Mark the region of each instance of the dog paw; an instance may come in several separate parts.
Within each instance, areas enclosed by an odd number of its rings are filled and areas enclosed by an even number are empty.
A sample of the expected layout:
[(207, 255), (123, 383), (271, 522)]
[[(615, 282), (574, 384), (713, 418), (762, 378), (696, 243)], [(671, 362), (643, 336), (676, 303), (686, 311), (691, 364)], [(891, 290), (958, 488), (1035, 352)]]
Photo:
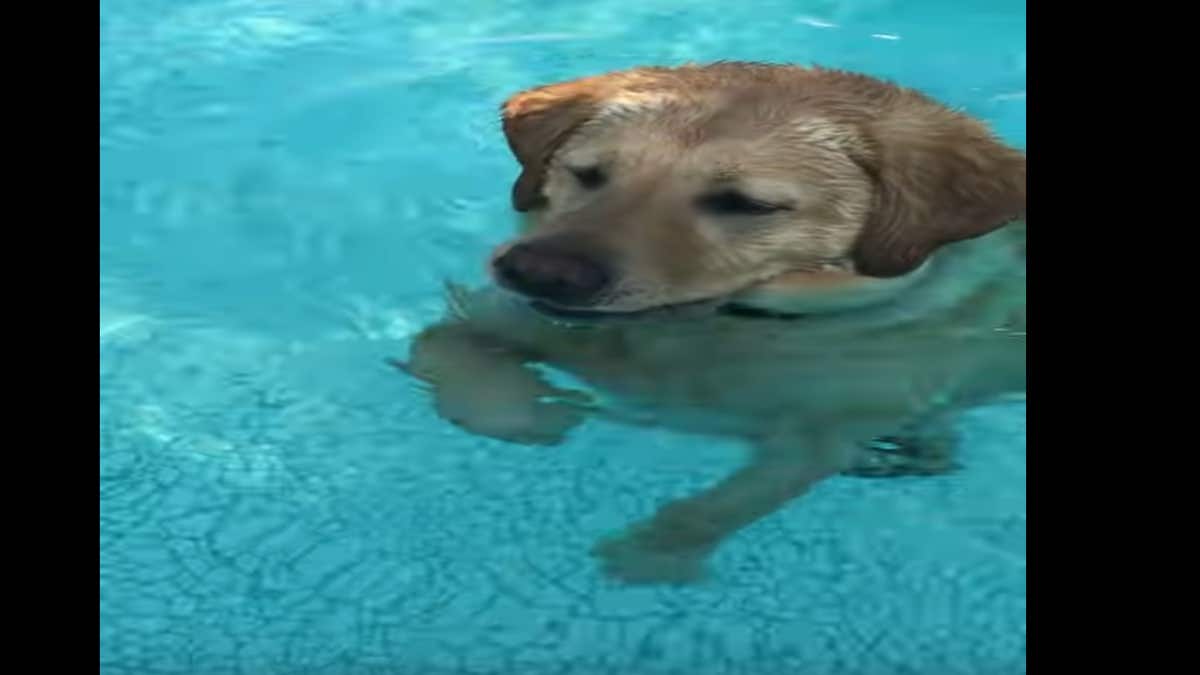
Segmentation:
[(855, 464), (843, 473), (849, 476), (863, 478), (880, 478), (940, 475), (950, 473), (962, 467), (953, 458), (954, 441), (951, 437), (935, 436), (892, 437), (877, 438), (867, 445), (860, 454)]
[(636, 536), (630, 536), (621, 534), (604, 539), (593, 548), (592, 553), (600, 562), (603, 573), (607, 576), (627, 584), (638, 585), (666, 584), (681, 585), (695, 583), (707, 577), (707, 551), (674, 551), (660, 549)]
[(435, 392), (437, 413), (443, 418), (465, 431), (498, 440), (528, 445), (555, 445), (561, 443), (570, 431), (584, 420), (584, 412), (577, 407), (557, 402), (544, 402), (528, 396), (493, 396), (500, 393), (484, 389), (452, 392)]
[(592, 555), (599, 559), (603, 572), (608, 576), (629, 584), (689, 584), (703, 580), (707, 575), (707, 561), (720, 537), (704, 520), (676, 517), (676, 512), (684, 510), (669, 506), (655, 517), (600, 540), (592, 549)]
[(448, 323), (427, 328), (416, 338), (408, 361), (390, 360), (391, 365), (421, 382), (433, 397), (437, 414), (457, 427), (474, 434), (504, 441), (529, 445), (552, 445), (562, 442), (569, 431), (584, 420), (589, 399), (583, 392), (563, 391), (547, 383), (533, 370), (526, 366), (526, 355), (491, 336), (475, 332), (472, 326), (461, 323)]

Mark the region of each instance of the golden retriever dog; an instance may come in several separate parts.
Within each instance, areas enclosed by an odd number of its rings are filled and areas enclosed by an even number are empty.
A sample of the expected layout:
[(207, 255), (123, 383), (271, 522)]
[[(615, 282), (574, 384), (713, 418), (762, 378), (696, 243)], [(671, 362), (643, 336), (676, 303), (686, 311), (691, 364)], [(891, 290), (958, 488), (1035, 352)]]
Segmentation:
[[(545, 86), (517, 94), (502, 105), (503, 130), (521, 169), (512, 192), (513, 207), (525, 215), (521, 234), (496, 249), (487, 264), (495, 284), (474, 291), (452, 288), (448, 317), (419, 334), (402, 368), (428, 386), (440, 416), (476, 434), (527, 444), (555, 444), (590, 415), (746, 440), (752, 451), (744, 467), (700, 494), (667, 504), (644, 520), (600, 541), (594, 551), (609, 574), (629, 582), (682, 583), (701, 578), (709, 555), (736, 531), (776, 511), (825, 478), (841, 474), (872, 476), (935, 474), (953, 469), (954, 417), (968, 406), (1025, 390), (1025, 154), (998, 141), (984, 125), (917, 92), (862, 75), (819, 68), (726, 62), (673, 68), (641, 68)], [(554, 383), (555, 370), (588, 384), (588, 392)]]

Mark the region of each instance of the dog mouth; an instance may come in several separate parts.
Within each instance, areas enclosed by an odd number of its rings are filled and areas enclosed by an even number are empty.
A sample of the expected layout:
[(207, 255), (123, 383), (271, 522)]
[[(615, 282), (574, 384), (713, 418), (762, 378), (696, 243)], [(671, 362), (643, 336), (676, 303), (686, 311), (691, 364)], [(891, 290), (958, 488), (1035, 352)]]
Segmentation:
[(515, 293), (526, 305), (543, 316), (566, 323), (584, 324), (623, 321), (660, 321), (691, 320), (719, 316), (740, 319), (763, 319), (786, 320), (802, 318), (809, 314), (802, 311), (789, 311), (760, 305), (743, 297), (746, 293), (782, 275), (775, 275), (719, 295), (692, 300), (661, 304), (628, 310), (563, 305), (545, 299), (531, 298)]
[(618, 321), (675, 320), (694, 319), (715, 316), (722, 316), (743, 319), (766, 319), (787, 320), (803, 318), (805, 314), (772, 310), (738, 302), (729, 296), (711, 298), (661, 305), (628, 311), (575, 308), (561, 306), (542, 300), (531, 300), (527, 302), (528, 306), (539, 313), (550, 318), (570, 322), (588, 323)]
[(543, 299), (521, 296), (524, 302), (540, 314), (563, 322), (582, 323), (614, 321), (685, 320), (719, 316), (741, 319), (789, 320), (811, 317), (818, 314), (840, 313), (885, 302), (898, 290), (897, 283), (904, 287), (921, 276), (914, 272), (899, 280), (863, 282), (861, 277), (844, 272), (810, 271), (792, 270), (764, 277), (719, 295), (628, 310), (599, 307), (570, 306)]
[(528, 300), (529, 307), (542, 314), (551, 318), (571, 321), (590, 322), (671, 318), (692, 318), (709, 315), (717, 312), (723, 303), (723, 299), (715, 298), (659, 305), (633, 310), (613, 310), (566, 307), (543, 300)]

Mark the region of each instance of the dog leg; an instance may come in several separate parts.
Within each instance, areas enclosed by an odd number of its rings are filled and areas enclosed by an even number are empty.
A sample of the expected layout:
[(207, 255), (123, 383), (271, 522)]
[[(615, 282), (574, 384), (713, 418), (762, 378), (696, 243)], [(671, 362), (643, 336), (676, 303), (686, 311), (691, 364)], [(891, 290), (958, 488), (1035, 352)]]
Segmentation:
[(684, 584), (701, 580), (705, 576), (707, 559), (723, 541), (745, 527), (780, 509), (822, 480), (838, 473), (846, 464), (839, 458), (834, 458), (829, 447), (816, 447), (814, 452), (796, 452), (796, 441), (823, 442), (820, 437), (808, 433), (804, 436), (773, 437), (762, 446), (752, 462), (711, 488), (697, 495), (672, 502), (661, 508), (650, 518), (602, 540), (594, 547), (593, 554), (599, 558), (606, 574), (628, 583), (640, 584), (655, 583)]
[(874, 478), (941, 475), (962, 468), (954, 459), (959, 434), (956, 425), (959, 415), (970, 408), (989, 403), (1005, 395), (1021, 393), (1026, 389), (1025, 349), (1023, 339), (1015, 336), (1003, 335), (990, 341), (982, 358), (945, 392), (945, 402), (896, 434), (877, 437), (861, 449), (854, 464), (844, 473), (853, 477)]
[(560, 443), (569, 431), (583, 421), (588, 397), (581, 392), (565, 391), (549, 385), (533, 370), (527, 367), (530, 356), (472, 329), (468, 322), (451, 321), (427, 328), (415, 339), (408, 362), (393, 361), (393, 365), (428, 385), (434, 398), (436, 411), (443, 418), (469, 432), (505, 441), (534, 445), (550, 445)]

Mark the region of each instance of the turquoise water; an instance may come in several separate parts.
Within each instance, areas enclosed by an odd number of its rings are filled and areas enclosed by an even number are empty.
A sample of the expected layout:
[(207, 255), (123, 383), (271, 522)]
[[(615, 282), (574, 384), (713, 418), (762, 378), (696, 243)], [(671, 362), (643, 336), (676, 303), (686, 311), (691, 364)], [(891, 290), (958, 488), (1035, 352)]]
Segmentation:
[(1025, 406), (1017, 401), (980, 409), (963, 420), (962, 471), (949, 476), (881, 481), (831, 479), (801, 502), (749, 528), (718, 551), (707, 584), (629, 589), (599, 575), (587, 551), (597, 538), (725, 476), (741, 462), (736, 443), (590, 421), (562, 447), (532, 449), (469, 436), (436, 419), (423, 392), (382, 364), (405, 353), (412, 333), (441, 314), (441, 279), (481, 281), (483, 256), (510, 231), (508, 188), (516, 169), (498, 129), (497, 105), (506, 95), (530, 85), (639, 64), (725, 59), (813, 62), (896, 78), (988, 120), (1008, 141), (1025, 146), (1025, 4), (998, 0), (870, 0), (714, 3), (655, 0), (616, 2), (308, 0), (193, 2), (105, 0), (100, 12), (100, 660), (103, 674), (528, 674), (1012, 674), (1025, 672)]

